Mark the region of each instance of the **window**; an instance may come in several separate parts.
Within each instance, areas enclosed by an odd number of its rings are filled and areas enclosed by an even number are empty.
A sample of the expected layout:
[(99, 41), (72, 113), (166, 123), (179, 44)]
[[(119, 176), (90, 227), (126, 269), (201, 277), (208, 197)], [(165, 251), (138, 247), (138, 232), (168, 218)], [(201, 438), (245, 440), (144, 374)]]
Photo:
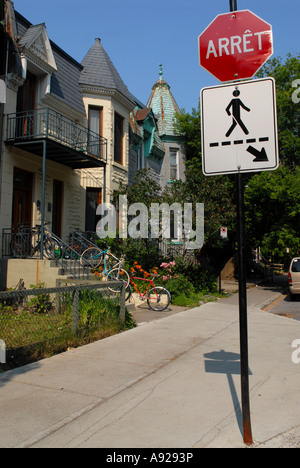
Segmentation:
[(115, 121), (114, 142), (114, 161), (120, 164), (123, 164), (123, 139), (124, 123), (124, 119), (116, 113), (115, 114)]
[(143, 145), (138, 149), (137, 156), (137, 168), (138, 170), (146, 168), (145, 167), (144, 154)]
[(103, 108), (101, 107), (89, 107), (89, 130), (97, 134), (97, 135), (101, 135), (102, 133), (102, 114)]
[(170, 152), (170, 180), (177, 180), (178, 178), (178, 150), (173, 148), (173, 150), (171, 147)]
[(100, 138), (98, 136), (102, 134), (102, 123), (103, 107), (89, 107), (89, 128), (90, 132), (89, 139), (89, 150), (92, 154), (99, 155), (101, 154)]

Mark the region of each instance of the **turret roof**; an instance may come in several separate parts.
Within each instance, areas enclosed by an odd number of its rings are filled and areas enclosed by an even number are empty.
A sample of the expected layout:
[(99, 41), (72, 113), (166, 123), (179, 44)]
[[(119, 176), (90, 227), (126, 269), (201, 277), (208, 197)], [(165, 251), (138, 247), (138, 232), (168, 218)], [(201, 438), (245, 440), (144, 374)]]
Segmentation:
[(163, 79), (162, 65), (160, 65), (160, 76), (158, 80), (154, 85), (152, 91), (146, 107), (151, 107), (155, 115), (158, 119), (158, 127), (160, 136), (164, 135), (173, 136), (177, 135), (174, 129), (174, 120), (175, 114), (180, 112), (180, 109), (176, 101), (171, 92), (169, 84)]
[(134, 102), (134, 98), (124, 83), (112, 62), (102, 45), (100, 39), (96, 38), (93, 46), (92, 46), (82, 62), (83, 69), (80, 78), (80, 84), (94, 86), (119, 91), (124, 96), (131, 101)]

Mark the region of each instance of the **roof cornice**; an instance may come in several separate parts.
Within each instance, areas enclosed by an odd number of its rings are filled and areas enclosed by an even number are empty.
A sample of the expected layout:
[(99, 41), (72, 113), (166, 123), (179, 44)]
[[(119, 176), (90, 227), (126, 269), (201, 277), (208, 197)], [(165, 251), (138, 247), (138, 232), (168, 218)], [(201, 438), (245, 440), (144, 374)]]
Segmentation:
[(89, 85), (80, 84), (82, 91), (84, 94), (99, 96), (114, 98), (115, 99), (130, 111), (134, 109), (136, 104), (132, 101), (131, 101), (126, 97), (119, 91), (115, 89), (112, 89), (101, 87)]

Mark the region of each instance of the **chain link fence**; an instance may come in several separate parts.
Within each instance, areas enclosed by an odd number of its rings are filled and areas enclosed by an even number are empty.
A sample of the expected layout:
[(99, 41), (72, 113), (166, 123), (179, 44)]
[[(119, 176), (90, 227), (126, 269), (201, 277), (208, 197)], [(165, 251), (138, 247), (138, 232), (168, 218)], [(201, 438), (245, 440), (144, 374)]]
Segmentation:
[(133, 320), (126, 325), (125, 292), (125, 283), (112, 281), (114, 282), (81, 283), (51, 288), (39, 288), (0, 292), (0, 340), (2, 344), (2, 354), (5, 345), (5, 363), (0, 358), (0, 369), (5, 370), (32, 362), (66, 350), (71, 347), (85, 344), (119, 332), (134, 325)]

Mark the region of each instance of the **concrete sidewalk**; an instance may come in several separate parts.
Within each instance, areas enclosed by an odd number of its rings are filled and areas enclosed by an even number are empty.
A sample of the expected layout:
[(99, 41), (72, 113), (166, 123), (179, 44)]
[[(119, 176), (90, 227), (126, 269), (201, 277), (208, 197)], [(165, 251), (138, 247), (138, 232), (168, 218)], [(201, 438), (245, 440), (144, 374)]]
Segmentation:
[[(132, 330), (0, 375), (0, 447), (86, 448), (91, 447), (118, 448), (162, 448), (243, 447), (240, 394), (239, 355), (239, 330), (237, 296), (228, 298), (146, 323)], [(300, 391), (300, 364), (292, 363), (293, 341), (300, 338), (300, 323), (287, 318), (277, 316), (259, 309), (277, 298), (278, 293), (266, 288), (248, 302), (250, 387), (251, 416), (254, 447), (300, 447), (300, 410), (298, 398)]]

